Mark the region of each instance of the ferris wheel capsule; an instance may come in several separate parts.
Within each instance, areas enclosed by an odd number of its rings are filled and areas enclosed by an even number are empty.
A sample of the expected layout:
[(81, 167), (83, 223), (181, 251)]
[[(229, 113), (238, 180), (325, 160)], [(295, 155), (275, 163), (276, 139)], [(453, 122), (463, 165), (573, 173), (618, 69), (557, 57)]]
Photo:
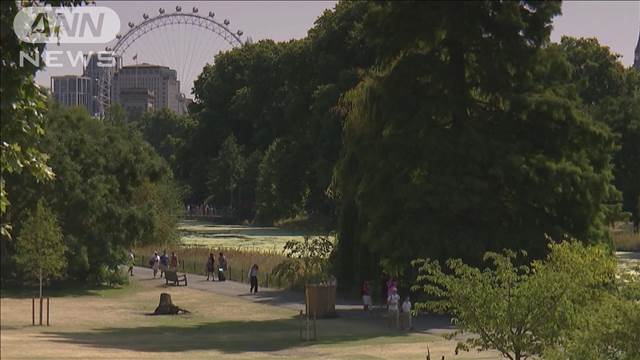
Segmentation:
[(181, 6), (176, 6), (176, 12), (181, 12), (182, 9)]
[(224, 24), (228, 26), (230, 23), (231, 22), (227, 19), (225, 19), (224, 22)]
[(216, 14), (212, 11), (211, 10), (208, 14), (209, 17), (213, 18), (215, 15)]
[(149, 19), (149, 15), (145, 13), (144, 12), (143, 17), (145, 20)]
[(136, 25), (132, 22), (129, 22), (128, 25), (131, 29), (132, 28)]
[(106, 48), (105, 46), (105, 51), (110, 52), (112, 49), (111, 48), (107, 46)]
[(238, 30), (237, 33), (238, 36), (242, 36), (243, 35), (243, 31), (242, 30)]
[(160, 14), (164, 14), (165, 13), (165, 9), (163, 8), (159, 8), (159, 10), (158, 10)]
[(197, 7), (193, 7), (192, 12), (194, 13), (198, 13), (198, 8)]
[(116, 40), (117, 38), (118, 40), (122, 38), (122, 35), (121, 34), (117, 34), (116, 36)]

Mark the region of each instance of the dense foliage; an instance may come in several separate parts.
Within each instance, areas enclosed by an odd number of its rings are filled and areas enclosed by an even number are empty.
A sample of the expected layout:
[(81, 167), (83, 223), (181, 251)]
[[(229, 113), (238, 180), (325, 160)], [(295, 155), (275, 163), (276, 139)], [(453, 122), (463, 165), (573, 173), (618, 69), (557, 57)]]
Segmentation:
[(640, 321), (639, 295), (625, 296), (625, 291), (632, 283), (640, 280), (636, 275), (616, 276), (616, 259), (602, 246), (585, 246), (577, 242), (565, 242), (551, 245), (549, 255), (543, 260), (534, 261), (529, 265), (515, 265), (516, 253), (507, 249), (503, 254), (485, 253), (485, 260), (490, 262), (491, 266), (482, 270), (465, 264), (459, 259), (447, 260), (447, 270), (442, 269), (438, 261), (420, 261), (420, 275), (415, 289), (432, 296), (434, 300), (417, 304), (417, 309), (451, 313), (458, 330), (451, 335), (467, 332), (474, 333), (457, 346), (462, 349), (476, 348), (480, 350), (495, 349), (505, 357), (513, 360), (530, 358), (545, 354), (544, 358), (573, 359), (634, 359), (640, 354), (640, 343), (637, 338)]
[(423, 254), (440, 259), (459, 257), (478, 264), (484, 252), (505, 248), (526, 250), (534, 257), (544, 256), (546, 248), (545, 234), (560, 237), (568, 234), (588, 243), (607, 240), (605, 222), (620, 195), (612, 184), (612, 155), (615, 149), (614, 137), (606, 125), (592, 119), (572, 82), (572, 67), (561, 50), (547, 47), (552, 17), (559, 13), (560, 4), (552, 2), (437, 2), (380, 2), (366, 17), (361, 31), (376, 45), (379, 62), (345, 98), (344, 105), (348, 114), (344, 130), (343, 155), (336, 166), (334, 190), (341, 206), (337, 265), (342, 279), (350, 285), (375, 275), (380, 258), (390, 259), (391, 263), (408, 265), (407, 259)]
[(0, 237), (5, 238), (10, 237), (11, 224), (5, 220), (4, 215), (10, 203), (5, 185), (5, 177), (11, 174), (22, 174), (35, 177), (38, 181), (45, 181), (51, 179), (54, 175), (51, 169), (47, 164), (47, 154), (42, 152), (38, 145), (43, 132), (42, 127), (46, 110), (46, 96), (34, 81), (35, 72), (40, 68), (26, 61), (21, 65), (19, 60), (21, 51), (32, 58), (44, 51), (44, 44), (34, 44), (22, 42), (18, 39), (13, 30), (14, 18), (22, 6), (38, 5), (65, 6), (71, 6), (78, 5), (82, 1), (4, 1), (0, 2), (0, 96), (1, 100), (0, 105), (0, 147), (0, 215), (2, 219), (0, 226)]
[[(70, 276), (100, 282), (114, 272), (123, 261), (127, 249), (133, 245), (152, 242), (159, 243), (173, 241), (177, 235), (176, 225), (182, 201), (167, 165), (142, 138), (139, 133), (121, 123), (104, 123), (92, 118), (82, 109), (59, 109), (51, 104), (48, 114), (42, 146), (43, 151), (50, 154), (49, 164), (57, 174), (56, 179), (41, 185), (31, 178), (19, 176), (9, 176), (6, 180), (13, 206), (7, 214), (20, 232), (26, 225), (22, 221), (33, 206), (41, 199), (45, 199), (59, 220), (67, 249), (65, 255), (69, 263), (68, 272)], [(13, 269), (7, 257), (13, 253), (13, 243), (7, 243), (7, 252), (3, 252), (3, 275), (12, 275)]]
[[(192, 188), (193, 199), (201, 201), (213, 195), (217, 208), (237, 204), (236, 212), (251, 220), (257, 215), (257, 220), (264, 223), (301, 214), (311, 215), (318, 214), (331, 216), (335, 207), (326, 193), (341, 146), (341, 120), (343, 116), (335, 108), (342, 93), (355, 85), (359, 78), (357, 68), (369, 65), (372, 59), (368, 54), (361, 38), (354, 38), (354, 30), (370, 3), (340, 3), (333, 12), (327, 12), (319, 18), (307, 38), (280, 43), (266, 40), (244, 46), (216, 56), (214, 64), (206, 67), (196, 82), (194, 90), (196, 100), (191, 109), (198, 124), (182, 162), (191, 170), (177, 176)], [(236, 170), (231, 167), (219, 170), (217, 163), (212, 164), (210, 159), (215, 158), (220, 160), (229, 153), (226, 140), (231, 134), (243, 151), (243, 157), (254, 161), (246, 161), (245, 175), (234, 193), (223, 198), (215, 194), (222, 188), (209, 186), (219, 178), (235, 178)], [(219, 174), (212, 175), (212, 165)]]

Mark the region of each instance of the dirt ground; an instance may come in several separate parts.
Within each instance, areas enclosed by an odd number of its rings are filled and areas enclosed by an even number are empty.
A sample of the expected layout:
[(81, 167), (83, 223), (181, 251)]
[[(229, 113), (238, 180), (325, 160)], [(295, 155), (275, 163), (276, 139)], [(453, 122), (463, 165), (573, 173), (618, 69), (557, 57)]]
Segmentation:
[[(0, 301), (1, 312), (0, 352), (2, 359), (85, 359), (92, 358), (145, 359), (184, 358), (252, 359), (424, 359), (428, 346), (433, 359), (440, 359), (444, 355), (446, 359), (498, 359), (497, 354), (469, 352), (454, 356), (455, 343), (431, 334), (401, 332), (388, 329), (380, 321), (348, 318), (318, 320), (317, 328), (318, 340), (310, 342), (300, 341), (300, 326), (296, 310), (256, 302), (236, 296), (230, 296), (184, 287), (164, 287), (164, 281), (146, 278), (137, 278), (127, 288), (115, 290), (101, 290), (51, 298), (51, 327), (32, 327), (31, 322), (31, 299), (4, 292)], [(160, 292), (170, 292), (175, 304), (192, 311), (189, 315), (169, 316), (149, 316), (158, 304)]]

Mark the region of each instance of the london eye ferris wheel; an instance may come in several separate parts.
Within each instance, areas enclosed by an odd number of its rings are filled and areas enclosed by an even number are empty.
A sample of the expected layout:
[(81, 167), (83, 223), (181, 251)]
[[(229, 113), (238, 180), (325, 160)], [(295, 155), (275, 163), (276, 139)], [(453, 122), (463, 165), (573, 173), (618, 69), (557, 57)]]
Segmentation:
[[(191, 92), (194, 82), (207, 63), (212, 63), (215, 55), (222, 51), (226, 51), (240, 46), (244, 43), (242, 30), (231, 30), (231, 20), (224, 18), (219, 20), (213, 10), (201, 15), (197, 7), (187, 10), (183, 10), (179, 5), (172, 9), (159, 8), (155, 14), (144, 13), (140, 15), (140, 22), (129, 21), (127, 25), (127, 31), (117, 35), (115, 39), (103, 49), (118, 59), (119, 64), (124, 66), (143, 63), (166, 66), (176, 71), (180, 86), (180, 91), (188, 97)], [(111, 105), (111, 82), (114, 75), (113, 71), (104, 71), (98, 80), (98, 101), (103, 111)]]

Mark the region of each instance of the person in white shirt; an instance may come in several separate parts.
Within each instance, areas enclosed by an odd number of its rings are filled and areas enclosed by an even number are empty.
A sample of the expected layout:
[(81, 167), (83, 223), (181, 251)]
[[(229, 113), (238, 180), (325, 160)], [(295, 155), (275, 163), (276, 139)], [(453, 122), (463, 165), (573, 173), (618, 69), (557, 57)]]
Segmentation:
[(392, 323), (393, 323), (396, 329), (399, 329), (399, 305), (400, 297), (397, 293), (397, 287), (393, 287), (389, 289), (389, 294), (387, 300), (388, 308), (389, 324), (390, 328)]
[(404, 329), (406, 323), (406, 329), (412, 330), (413, 329), (412, 324), (411, 305), (412, 307), (409, 296), (407, 296), (402, 304), (401, 309), (402, 307), (402, 323)]

